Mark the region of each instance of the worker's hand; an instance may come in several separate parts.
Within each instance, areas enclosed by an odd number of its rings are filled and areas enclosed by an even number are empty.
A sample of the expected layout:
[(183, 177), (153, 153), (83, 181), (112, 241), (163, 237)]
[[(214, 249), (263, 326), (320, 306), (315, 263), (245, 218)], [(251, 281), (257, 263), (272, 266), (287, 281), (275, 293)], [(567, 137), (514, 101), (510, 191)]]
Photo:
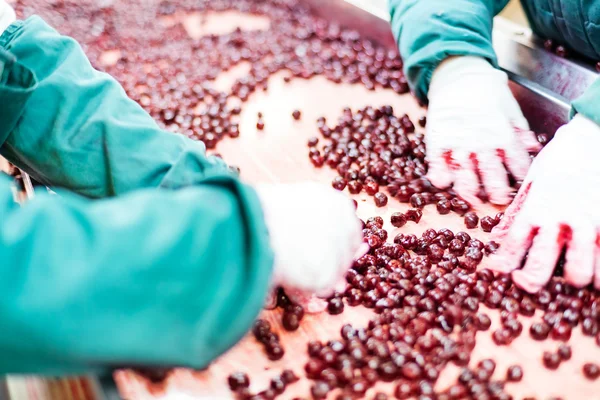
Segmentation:
[(6, 29), (6, 28), (16, 20), (16, 15), (13, 8), (4, 0), (0, 0), (0, 36)]
[(522, 113), (508, 86), (507, 75), (479, 57), (466, 56), (450, 58), (441, 63), (433, 73), (428, 95), (429, 99), (427, 130), (425, 137), (429, 167), (428, 178), (436, 187), (445, 188), (453, 184), (459, 195), (472, 204), (477, 204), (486, 198), (478, 195), (482, 184), (489, 201), (495, 204), (509, 204), (511, 191), (507, 175), (507, 169), (517, 181), (524, 179), (530, 164), (529, 152), (537, 152), (541, 148)]
[[(554, 138), (537, 156), (516, 198), (506, 211), (505, 215), (493, 232), (497, 240), (501, 240), (501, 247), (491, 260), (491, 269), (506, 273), (512, 273), (513, 281), (528, 292), (535, 292), (542, 288), (550, 279), (562, 250), (566, 246), (565, 280), (579, 288), (592, 282), (600, 289), (600, 164), (596, 154), (600, 146), (600, 126), (578, 114), (571, 122), (559, 129)], [(527, 258), (523, 269), (519, 269), (526, 254)]]
[(361, 246), (362, 238), (360, 222), (356, 216), (353, 203), (347, 196), (326, 186), (314, 183), (260, 186), (256, 188), (262, 203), (275, 259), (273, 285), (309, 293), (324, 294), (330, 292), (352, 264), (355, 254)]

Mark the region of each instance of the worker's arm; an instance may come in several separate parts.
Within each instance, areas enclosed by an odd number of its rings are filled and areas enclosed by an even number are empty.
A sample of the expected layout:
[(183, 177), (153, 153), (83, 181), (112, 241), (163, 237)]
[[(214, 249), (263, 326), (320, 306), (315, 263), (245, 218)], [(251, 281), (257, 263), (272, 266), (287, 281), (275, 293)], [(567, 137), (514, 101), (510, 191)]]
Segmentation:
[(140, 188), (151, 187), (175, 188), (195, 184), (211, 171), (225, 171), (226, 167), (220, 159), (206, 156), (204, 145), (179, 135), (162, 131), (148, 114), (135, 102), (128, 98), (122, 87), (109, 75), (94, 70), (77, 42), (58, 33), (37, 16), (13, 23), (0, 38), (0, 46), (16, 56), (18, 63), (6, 68), (0, 82), (0, 134), (1, 154), (15, 164), (31, 174), (35, 179), (49, 186), (67, 188), (88, 197), (97, 198), (118, 195)]
[(593, 283), (595, 287), (600, 289), (600, 212), (598, 212), (600, 167), (597, 162), (596, 148), (600, 145), (600, 114), (597, 101), (600, 97), (600, 80), (596, 80), (584, 94), (573, 102), (572, 113), (573, 119), (558, 130), (552, 140), (537, 156), (515, 200), (505, 211), (504, 217), (494, 231), (497, 240), (503, 239), (501, 248), (488, 267), (503, 273), (511, 273), (515, 283), (529, 292), (538, 292), (552, 277), (558, 258), (565, 251), (564, 277), (569, 284), (580, 287)]
[(576, 99), (572, 104), (571, 117), (572, 117), (576, 114), (580, 114), (600, 125), (600, 109), (598, 101), (600, 98), (600, 77), (585, 91), (583, 95)]
[[(345, 273), (362, 240), (361, 228), (349, 198), (331, 189), (308, 184), (258, 188), (257, 193), (235, 180), (218, 160), (205, 157), (203, 145), (159, 130), (149, 116), (125, 95), (121, 87), (107, 76), (93, 71), (75, 41), (60, 36), (36, 17), (14, 24), (0, 37), (0, 46), (9, 49), (19, 60), (3, 71), (0, 82), (0, 137), (4, 154), (45, 184), (67, 187), (91, 198), (123, 194), (122, 198), (93, 202), (65, 193), (63, 198), (37, 198), (20, 211), (6, 206), (1, 227), (7, 231), (5, 244), (0, 234), (0, 257), (7, 276), (0, 279), (7, 287), (0, 302), (6, 311), (0, 315), (6, 335), (6, 371), (49, 372), (72, 372), (95, 366), (145, 364), (203, 366), (240, 338), (259, 309), (270, 283), (271, 251), (266, 242), (265, 218), (274, 254), (275, 284), (307, 291), (326, 291)], [(313, 221), (317, 220), (326, 228), (315, 230)], [(267, 217), (261, 214), (257, 195)], [(149, 192), (139, 188), (159, 186)], [(13, 280), (9, 274), (23, 272)]]
[(0, 340), (0, 373), (33, 373), (58, 374), (106, 371), (113, 367), (136, 366), (171, 366), (204, 367), (238, 341), (249, 328), (264, 302), (268, 288), (278, 285), (311, 293), (327, 293), (345, 274), (362, 242), (361, 227), (350, 199), (334, 189), (313, 183), (259, 187), (256, 192), (231, 177), (216, 175), (183, 189), (141, 189), (115, 198), (92, 200), (65, 191), (59, 196), (40, 194), (20, 207), (14, 203), (7, 176), (0, 176)]
[(58, 196), (40, 194), (20, 207), (13, 202), (8, 177), (0, 176), (0, 312), (0, 374), (15, 372), (56, 374), (103, 370), (112, 366), (137, 365), (180, 365), (202, 368), (242, 337), (261, 308), (270, 282), (272, 258), (259, 201), (253, 190), (228, 177), (207, 178), (199, 185), (179, 190), (148, 189), (111, 199), (91, 200), (66, 192)]
[(473, 205), (486, 201), (501, 205), (510, 203), (512, 189), (506, 172), (518, 181), (524, 179), (530, 163), (528, 152), (539, 150), (539, 145), (509, 88), (507, 74), (496, 68), (497, 63), (491, 40), (493, 16), (502, 9), (507, 1), (477, 0), (390, 0), (392, 27), (399, 44), (407, 78), (417, 96), (429, 104), (425, 139), (427, 147), (428, 178), (436, 186), (443, 189), (452, 186), (460, 196)]
[(485, 58), (495, 66), (497, 65), (496, 56), (492, 46), (492, 18), (503, 9), (509, 0), (458, 0), (454, 1), (440, 0), (389, 0), (392, 28), (400, 49), (407, 78), (416, 95), (422, 100), (426, 101), (432, 74), (436, 67), (445, 59), (451, 56), (469, 55)]
[(533, 293), (543, 288), (552, 276), (558, 260), (564, 255), (564, 277), (566, 282), (576, 287), (584, 287), (592, 283), (600, 290), (600, 211), (597, 205), (600, 201), (600, 165), (597, 161), (597, 149), (600, 145), (600, 124), (580, 113), (557, 131), (554, 137), (535, 159), (513, 203), (506, 210), (501, 222), (494, 230), (495, 240), (502, 240), (498, 253), (490, 261), (488, 267), (500, 272), (512, 274), (513, 282), (525, 290)]

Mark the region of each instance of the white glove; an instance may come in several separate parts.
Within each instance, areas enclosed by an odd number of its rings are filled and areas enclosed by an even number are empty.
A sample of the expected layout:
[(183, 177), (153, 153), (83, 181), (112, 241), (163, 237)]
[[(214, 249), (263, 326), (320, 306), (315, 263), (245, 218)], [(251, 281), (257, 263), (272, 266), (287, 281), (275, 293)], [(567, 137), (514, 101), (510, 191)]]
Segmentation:
[[(574, 286), (581, 287), (593, 282), (600, 289), (600, 163), (596, 154), (600, 146), (600, 126), (579, 114), (571, 122), (559, 129), (555, 136), (536, 158), (515, 200), (505, 212), (503, 219), (493, 232), (497, 240), (502, 240), (501, 247), (491, 260), (491, 269), (506, 273), (512, 273), (513, 281), (528, 292), (535, 292), (542, 288), (551, 277), (562, 249), (566, 247), (565, 279)], [(523, 268), (518, 270), (527, 251), (529, 255)]]
[(256, 189), (262, 204), (275, 258), (274, 269), (274, 285), (316, 294), (324, 294), (331, 291), (352, 264), (355, 253), (361, 246), (362, 240), (361, 225), (356, 215), (353, 203), (346, 195), (327, 186), (314, 183), (302, 183), (297, 184), (257, 186)]
[(16, 20), (16, 15), (14, 9), (4, 0), (0, 0), (0, 36), (6, 29), (6, 28)]
[(441, 63), (433, 73), (428, 95), (429, 99), (427, 130), (425, 137), (429, 167), (428, 178), (436, 187), (445, 188), (453, 184), (459, 195), (472, 204), (480, 203), (477, 197), (480, 187), (480, 178), (491, 203), (509, 204), (511, 191), (506, 172), (507, 168), (517, 180), (523, 180), (530, 164), (529, 151), (537, 151), (541, 148), (522, 113), (508, 86), (507, 75), (479, 57), (464, 56), (450, 58)]

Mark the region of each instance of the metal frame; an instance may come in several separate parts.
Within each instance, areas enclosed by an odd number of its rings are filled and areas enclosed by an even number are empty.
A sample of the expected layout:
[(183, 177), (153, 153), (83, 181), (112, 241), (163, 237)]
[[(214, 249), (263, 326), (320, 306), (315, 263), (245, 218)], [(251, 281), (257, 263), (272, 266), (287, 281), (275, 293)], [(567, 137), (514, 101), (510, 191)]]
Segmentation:
[(511, 81), (511, 88), (532, 128), (537, 132), (544, 132), (552, 134), (562, 125), (568, 121), (572, 101), (583, 94), (586, 89), (597, 79), (598, 75), (594, 68), (588, 63), (578, 60), (564, 59), (544, 49), (539, 40), (535, 38), (530, 30), (519, 26), (497, 16), (493, 33), (493, 42), (500, 66), (508, 75)]

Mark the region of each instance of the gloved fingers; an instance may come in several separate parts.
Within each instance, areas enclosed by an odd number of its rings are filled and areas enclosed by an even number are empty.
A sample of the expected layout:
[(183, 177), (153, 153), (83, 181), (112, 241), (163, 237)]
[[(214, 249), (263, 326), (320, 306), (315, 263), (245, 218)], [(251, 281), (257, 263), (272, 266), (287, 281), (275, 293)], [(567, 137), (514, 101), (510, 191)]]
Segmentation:
[(365, 255), (369, 252), (370, 248), (368, 244), (363, 242), (364, 243), (361, 243), (353, 258), (353, 260), (357, 260)]
[[(316, 290), (315, 291), (316, 296), (320, 298), (328, 298), (336, 291), (343, 291), (345, 288), (346, 282), (344, 278), (345, 274), (352, 266), (357, 254), (362, 254), (363, 255), (367, 253), (369, 248), (368, 244), (363, 243), (359, 246), (359, 250), (356, 250), (356, 247), (351, 248), (351, 251), (345, 251), (340, 253), (338, 259), (336, 260), (337, 265), (328, 266), (334, 271), (334, 274), (324, 280), (322, 287)], [(366, 251), (363, 252), (364, 246), (366, 246)]]
[(504, 211), (504, 215), (499, 224), (492, 230), (492, 240), (501, 242), (512, 226), (515, 219), (521, 210), (526, 200), (531, 188), (532, 182), (527, 182), (522, 185), (515, 198), (508, 208)]
[[(340, 282), (348, 270), (353, 264), (354, 260), (361, 257), (369, 251), (369, 245), (362, 241), (362, 235), (360, 231), (360, 224), (354, 215), (351, 216), (357, 221), (348, 221), (344, 216), (342, 211), (338, 220), (343, 223), (344, 221), (351, 222), (339, 229), (346, 236), (338, 238), (335, 242), (339, 243), (333, 258), (326, 262), (321, 263), (320, 268), (312, 268), (313, 272), (319, 274), (311, 280), (314, 285), (314, 291), (318, 297), (327, 298), (336, 290), (335, 285)], [(337, 226), (344, 226), (339, 224)]]
[[(270, 185), (258, 185), (256, 189), (262, 203), (275, 257), (273, 284), (311, 293), (320, 291), (331, 290), (352, 264), (354, 255), (362, 243), (361, 225), (356, 215), (353, 203), (347, 196), (326, 186), (313, 183), (302, 183), (298, 184), (274, 186)], [(321, 226), (315, 231), (311, 224), (313, 220), (322, 221)]]
[[(335, 285), (344, 275), (352, 265), (358, 251), (362, 250), (365, 254), (368, 250), (368, 244), (362, 242), (362, 235), (360, 231), (360, 224), (354, 213), (353, 205), (351, 211), (338, 209), (337, 228), (340, 234), (334, 242), (337, 242), (337, 251), (333, 252), (333, 257), (323, 262), (320, 268), (311, 268), (319, 276), (315, 278), (315, 292), (321, 296), (332, 293)], [(330, 237), (336, 237), (333, 233)], [(366, 249), (362, 246), (366, 245)]]
[(496, 154), (489, 152), (481, 152), (477, 156), (481, 178), (483, 185), (491, 203), (499, 205), (504, 205), (509, 203), (511, 199), (510, 194), (512, 190), (509, 184), (507, 173), (500, 157)]
[(532, 131), (528, 129), (523, 129), (515, 126), (513, 122), (513, 127), (516, 137), (522, 146), (530, 153), (535, 153), (539, 152), (542, 148), (542, 146), (537, 139), (536, 134)]
[(503, 110), (508, 119), (512, 126), (522, 131), (530, 131), (530, 127), (528, 121), (524, 116), (519, 104), (514, 97), (514, 96), (508, 87), (507, 88), (508, 90), (504, 91), (504, 98), (500, 103)]
[(477, 197), (480, 187), (480, 183), (475, 168), (473, 157), (467, 154), (462, 154), (457, 160), (458, 168), (455, 172), (455, 177), (454, 190), (466, 201), (476, 208), (482, 204), (482, 201)]
[[(576, 287), (582, 287), (591, 283), (594, 276), (594, 268), (596, 248), (596, 230), (590, 225), (586, 226), (577, 226), (572, 233), (572, 241), (565, 243), (567, 247), (565, 264), (564, 269), (564, 276), (567, 282)], [(562, 233), (565, 241), (571, 235), (569, 227), (563, 227)]]
[(330, 188), (323, 188), (324, 196), (328, 195), (328, 208), (325, 212), (327, 218), (330, 222), (323, 232), (323, 242), (319, 246), (327, 246), (320, 251), (323, 255), (318, 263), (307, 268), (315, 277), (309, 281), (314, 283), (315, 292), (330, 291), (338, 280), (352, 264), (354, 255), (362, 242), (361, 225), (356, 215), (353, 203), (349, 197), (342, 193), (334, 191)]
[(355, 260), (367, 254), (370, 248), (368, 244), (362, 241), (362, 234), (358, 233), (356, 235), (352, 234), (348, 248), (342, 255), (338, 270), (339, 272), (339, 277), (343, 277), (351, 266), (352, 266)]
[(428, 169), (427, 177), (434, 186), (440, 189), (444, 189), (450, 186), (453, 181), (453, 171), (457, 166), (453, 158), (453, 154), (452, 150), (434, 149), (428, 149), (427, 153)]
[(514, 98), (512, 92), (508, 91), (506, 96), (511, 97), (504, 102), (503, 102), (506, 115), (507, 115), (512, 126), (522, 131), (530, 131), (530, 127), (528, 121), (523, 115), (522, 111), (518, 103)]
[(492, 255), (489, 260), (489, 268), (500, 273), (510, 273), (520, 267), (523, 260), (537, 233), (538, 229), (530, 224), (523, 221), (518, 221), (509, 230), (496, 254)]
[(298, 289), (288, 288), (284, 288), (285, 293), (292, 303), (302, 306), (305, 312), (310, 314), (314, 314), (319, 313), (323, 311), (327, 308), (327, 302), (324, 300), (316, 296)]
[(339, 275), (340, 279), (335, 283), (335, 287), (331, 288), (324, 289), (318, 292), (317, 296), (321, 298), (327, 298), (331, 296), (335, 291), (341, 292), (345, 291), (347, 284), (343, 278), (348, 270), (352, 267), (354, 261), (362, 257), (368, 253), (370, 249), (369, 245), (363, 242), (358, 246), (358, 250), (355, 251), (352, 259), (348, 262), (343, 258), (339, 265)]
[(271, 288), (267, 294), (267, 295), (264, 306), (265, 309), (270, 310), (275, 308), (277, 304), (277, 288)]
[(352, 266), (354, 259), (354, 255), (356, 252), (356, 248), (353, 248), (340, 255), (342, 256), (338, 260), (335, 277), (333, 281), (328, 282), (328, 288), (326, 289), (331, 289), (338, 281), (342, 277), (343, 277), (348, 270)]
[(505, 148), (507, 149), (498, 149), (497, 153), (500, 159), (502, 159), (508, 170), (517, 181), (523, 181), (528, 173), (531, 163), (529, 155), (525, 149), (519, 145), (516, 145)]
[(523, 115), (521, 108), (510, 91), (506, 91), (507, 98), (501, 103), (505, 106), (505, 111), (509, 117), (511, 125), (518, 139), (527, 151), (532, 152), (538, 152), (542, 147), (540, 143), (538, 142), (535, 133), (530, 128), (528, 121)]
[(345, 277), (345, 273), (344, 276), (340, 278), (334, 287), (334, 291), (341, 293), (344, 293), (348, 288), (349, 284), (346, 280)]
[[(285, 252), (285, 254), (281, 254), (275, 253), (275, 270), (277, 279), (276, 283), (288, 289), (293, 288), (301, 291), (312, 292), (327, 289), (329, 281), (334, 281), (337, 273), (336, 269), (339, 258), (337, 251), (330, 248), (333, 236), (329, 233), (323, 232), (302, 245), (297, 243), (291, 247), (288, 242), (278, 245), (276, 241), (273, 247), (281, 249), (278, 253)], [(290, 237), (281, 239), (289, 241)], [(274, 236), (273, 241), (277, 240)]]
[(547, 226), (540, 230), (533, 240), (532, 245), (530, 249), (523, 269), (513, 271), (512, 275), (513, 281), (517, 286), (530, 293), (534, 293), (538, 291), (550, 280), (562, 249), (562, 243), (560, 240), (560, 230), (558, 226)]
[(339, 214), (337, 218), (338, 224), (338, 229), (340, 229), (339, 245), (336, 259), (334, 261), (336, 264), (329, 266), (333, 271), (332, 280), (326, 282), (327, 288), (324, 290), (330, 290), (345, 274), (357, 257), (358, 252), (360, 257), (369, 251), (369, 245), (363, 242), (361, 224), (356, 215), (353, 203), (345, 194), (339, 193), (339, 195), (344, 197), (345, 205), (337, 209)]
[(340, 242), (345, 244), (339, 247), (340, 252), (338, 260), (340, 261), (338, 269), (344, 273), (352, 266), (353, 261), (365, 255), (370, 249), (368, 244), (363, 241), (363, 238), (361, 224), (355, 213), (354, 207), (351, 203), (351, 210), (344, 211), (340, 217), (339, 221), (346, 221), (346, 226), (343, 230), (346, 236)]
[(326, 279), (322, 281), (322, 285), (314, 290), (315, 295), (320, 298), (329, 298), (336, 290), (338, 284), (342, 281), (345, 274), (352, 265), (352, 261), (348, 263), (346, 259), (344, 259), (338, 264), (337, 269), (332, 268), (331, 267), (332, 271), (336, 271), (335, 275), (331, 275)]

